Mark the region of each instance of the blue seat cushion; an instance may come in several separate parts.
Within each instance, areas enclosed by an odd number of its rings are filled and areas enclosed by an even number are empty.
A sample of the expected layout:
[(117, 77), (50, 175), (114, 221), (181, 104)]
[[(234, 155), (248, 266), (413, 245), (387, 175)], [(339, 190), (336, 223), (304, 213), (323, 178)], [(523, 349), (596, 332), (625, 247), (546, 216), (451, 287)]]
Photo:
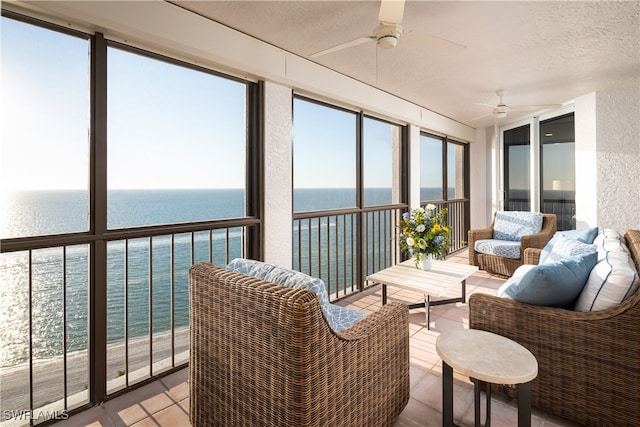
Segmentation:
[(522, 236), (535, 234), (540, 232), (542, 228), (543, 216), (541, 212), (515, 211), (498, 211), (496, 215), (493, 228), (493, 238), (499, 240), (520, 241)]
[(514, 259), (520, 259), (520, 251), (521, 245), (519, 241), (502, 240), (492, 239), (482, 239), (475, 241), (474, 247), (475, 251), (484, 254)]
[(237, 258), (233, 260), (227, 265), (227, 269), (234, 271), (294, 289), (305, 289), (314, 292), (317, 296), (324, 316), (331, 328), (335, 331), (339, 332), (349, 327), (366, 316), (365, 314), (357, 310), (338, 306), (330, 303), (325, 284), (321, 279), (312, 277), (301, 272), (254, 260)]

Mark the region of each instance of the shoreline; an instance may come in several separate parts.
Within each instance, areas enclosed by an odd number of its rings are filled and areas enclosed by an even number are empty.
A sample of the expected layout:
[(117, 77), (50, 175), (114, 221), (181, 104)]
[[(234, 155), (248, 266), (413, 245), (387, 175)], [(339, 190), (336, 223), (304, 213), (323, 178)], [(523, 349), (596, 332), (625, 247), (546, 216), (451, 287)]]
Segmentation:
[[(0, 414), (3, 414), (0, 423), (7, 420), (3, 416), (10, 411), (34, 409), (59, 401), (64, 402), (64, 361), (62, 356), (52, 358), (33, 360), (33, 381), (34, 385), (33, 396), (34, 408), (29, 408), (29, 362), (0, 369)], [(149, 358), (149, 337), (137, 337), (128, 340), (128, 370), (129, 382), (133, 383), (150, 376), (149, 368), (152, 363), (154, 375), (172, 367), (171, 330), (153, 335), (153, 353), (151, 362)], [(87, 391), (89, 379), (89, 361), (86, 349), (67, 353), (67, 397), (71, 403), (70, 396)], [(125, 357), (125, 343), (121, 341), (106, 345), (108, 393), (117, 391), (124, 385)], [(189, 328), (185, 326), (174, 331), (174, 358), (184, 360), (189, 349)]]

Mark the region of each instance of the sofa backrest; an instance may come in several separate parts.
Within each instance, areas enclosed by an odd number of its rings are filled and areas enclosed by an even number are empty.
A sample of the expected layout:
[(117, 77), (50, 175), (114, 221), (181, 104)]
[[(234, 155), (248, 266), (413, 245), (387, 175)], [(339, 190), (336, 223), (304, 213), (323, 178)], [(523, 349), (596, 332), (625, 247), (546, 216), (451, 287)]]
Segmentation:
[[(617, 231), (610, 229), (602, 229), (594, 241), (598, 252), (598, 262), (591, 272), (583, 290), (578, 299), (575, 306), (575, 311), (598, 311), (618, 306), (637, 292), (640, 280), (637, 268), (637, 262), (630, 248), (624, 242), (628, 239), (622, 237)], [(637, 257), (637, 246), (634, 250)], [(633, 239), (630, 239), (633, 245)]]

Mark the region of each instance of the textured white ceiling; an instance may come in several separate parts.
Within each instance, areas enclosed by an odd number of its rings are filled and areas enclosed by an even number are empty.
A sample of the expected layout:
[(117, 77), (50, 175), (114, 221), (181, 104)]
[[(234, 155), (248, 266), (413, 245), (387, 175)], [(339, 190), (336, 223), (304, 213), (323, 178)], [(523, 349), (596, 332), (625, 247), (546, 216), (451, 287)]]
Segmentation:
[[(480, 104), (497, 105), (495, 90), (507, 89), (504, 102), (509, 105), (563, 104), (590, 92), (617, 87), (640, 87), (640, 1), (563, 1), (495, 2), (473, 1), (406, 1), (403, 23), (406, 34), (394, 50), (380, 50), (373, 41), (319, 57), (309, 58), (311, 54), (357, 38), (370, 35), (377, 23), (380, 1), (172, 1), (177, 5), (288, 51), (311, 60), (472, 127), (492, 126), (497, 120), (491, 115), (479, 120), (473, 119), (491, 112), (491, 108)], [(499, 123), (509, 122), (533, 113), (512, 113), (506, 119), (499, 119)], [(466, 46), (463, 50), (439, 39), (445, 39)]]

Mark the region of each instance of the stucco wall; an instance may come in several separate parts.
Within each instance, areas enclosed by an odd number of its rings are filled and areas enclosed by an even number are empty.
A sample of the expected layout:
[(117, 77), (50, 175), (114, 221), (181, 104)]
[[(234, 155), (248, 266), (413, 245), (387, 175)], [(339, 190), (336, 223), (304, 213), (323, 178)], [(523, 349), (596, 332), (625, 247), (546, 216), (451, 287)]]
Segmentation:
[(630, 228), (640, 228), (640, 88), (622, 88), (605, 91), (595, 92), (576, 99), (576, 202), (577, 222), (578, 228), (597, 226), (601, 228), (610, 228), (623, 232)]
[(608, 90), (596, 93), (597, 198), (598, 225), (603, 228), (612, 228), (622, 232), (629, 228), (640, 228), (640, 88)]

